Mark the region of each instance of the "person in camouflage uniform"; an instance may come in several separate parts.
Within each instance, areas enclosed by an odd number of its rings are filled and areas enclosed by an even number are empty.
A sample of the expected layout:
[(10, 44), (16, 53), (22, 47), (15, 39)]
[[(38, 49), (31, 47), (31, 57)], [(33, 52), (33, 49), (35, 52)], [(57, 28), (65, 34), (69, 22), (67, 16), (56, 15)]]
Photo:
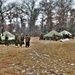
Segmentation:
[(8, 36), (6, 33), (5, 38), (5, 45), (9, 45)]
[(44, 34), (42, 32), (39, 39), (39, 40), (43, 40), (44, 38)]
[(19, 42), (21, 48), (24, 43), (24, 37), (22, 32), (19, 36)]
[(17, 47), (19, 42), (18, 35), (17, 33), (15, 36), (15, 46)]
[(30, 38), (31, 40), (30, 36), (26, 35), (25, 40), (25, 47), (29, 47), (30, 45)]
[(1, 35), (0, 33), (0, 44), (2, 44), (1, 41), (2, 43)]

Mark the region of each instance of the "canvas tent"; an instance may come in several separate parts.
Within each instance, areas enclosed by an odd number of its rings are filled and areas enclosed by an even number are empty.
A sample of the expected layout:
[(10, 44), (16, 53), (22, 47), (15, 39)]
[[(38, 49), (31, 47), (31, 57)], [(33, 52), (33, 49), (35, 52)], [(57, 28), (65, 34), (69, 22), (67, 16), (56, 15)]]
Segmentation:
[(65, 30), (61, 31), (59, 34), (62, 36), (67, 34), (68, 35), (72, 36), (73, 35), (69, 32)]
[(5, 36), (7, 33), (8, 37), (8, 39), (9, 41), (14, 40), (15, 40), (15, 36), (11, 33), (7, 31), (6, 31), (2, 33), (4, 34), (2, 35), (1, 33), (1, 39), (4, 40), (5, 40)]
[(45, 35), (44, 34), (44, 38), (49, 38), (50, 39), (54, 37), (54, 34), (56, 36), (60, 36), (58, 32), (54, 30), (52, 30), (52, 31), (48, 33)]
[(45, 35), (43, 36), (46, 37), (53, 37), (53, 35), (55, 35), (59, 36), (59, 33), (57, 31), (53, 30), (52, 31), (48, 33)]

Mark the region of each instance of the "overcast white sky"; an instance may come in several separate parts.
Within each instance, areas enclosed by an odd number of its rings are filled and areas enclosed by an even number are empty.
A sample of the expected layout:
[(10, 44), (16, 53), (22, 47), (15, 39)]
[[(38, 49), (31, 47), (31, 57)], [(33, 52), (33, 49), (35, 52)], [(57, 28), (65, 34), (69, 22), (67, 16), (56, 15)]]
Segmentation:
[[(16, 1), (20, 2), (23, 0), (8, 0), (8, 2), (18, 2)], [(35, 0), (39, 2), (40, 1), (42, 0)]]
[(22, 1), (20, 0), (8, 0), (7, 3), (8, 5), (8, 3), (17, 2), (17, 1), (20, 2)]
[[(18, 2), (16, 1), (20, 2), (23, 0), (8, 0), (8, 4), (10, 2)], [(73, 9), (74, 7), (75, 9), (75, 0), (74, 1)], [(39, 3), (41, 0), (38, 0)]]
[(10, 2), (20, 1), (22, 0), (7, 0)]

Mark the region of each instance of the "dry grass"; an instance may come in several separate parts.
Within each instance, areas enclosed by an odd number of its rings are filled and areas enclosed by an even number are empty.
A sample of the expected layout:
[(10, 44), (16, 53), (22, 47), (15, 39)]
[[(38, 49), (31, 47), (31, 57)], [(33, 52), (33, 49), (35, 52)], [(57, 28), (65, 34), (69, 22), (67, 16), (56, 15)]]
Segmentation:
[(66, 41), (68, 42), (53, 41), (41, 40), (37, 40), (39, 39), (35, 37), (34, 39), (32, 36), (31, 45), (29, 48), (25, 48), (24, 45), (22, 48), (18, 47), (17, 48), (13, 45), (8, 46), (2, 45), (0, 45), (0, 75), (75, 75), (75, 38), (74, 40)]

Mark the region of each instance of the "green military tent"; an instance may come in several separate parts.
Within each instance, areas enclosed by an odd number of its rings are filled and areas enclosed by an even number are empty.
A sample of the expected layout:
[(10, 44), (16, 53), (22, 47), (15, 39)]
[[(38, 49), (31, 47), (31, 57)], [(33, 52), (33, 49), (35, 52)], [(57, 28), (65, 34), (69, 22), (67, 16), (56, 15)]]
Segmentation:
[(8, 37), (8, 40), (11, 41), (11, 40), (15, 40), (15, 36), (11, 33), (7, 31), (5, 31), (5, 33), (4, 31), (2, 35), (1, 33), (1, 39), (4, 40), (5, 40), (5, 35), (9, 36)]
[(62, 36), (67, 34), (68, 35), (72, 36), (73, 35), (69, 32), (65, 30), (61, 31), (59, 34)]
[(43, 36), (46, 37), (53, 37), (55, 35), (59, 36), (59, 33), (57, 31), (53, 30), (51, 31), (45, 35)]
[(43, 36), (45, 37), (43, 38), (47, 38), (50, 39), (54, 37), (55, 36), (60, 36), (58, 32), (54, 30), (51, 31)]

